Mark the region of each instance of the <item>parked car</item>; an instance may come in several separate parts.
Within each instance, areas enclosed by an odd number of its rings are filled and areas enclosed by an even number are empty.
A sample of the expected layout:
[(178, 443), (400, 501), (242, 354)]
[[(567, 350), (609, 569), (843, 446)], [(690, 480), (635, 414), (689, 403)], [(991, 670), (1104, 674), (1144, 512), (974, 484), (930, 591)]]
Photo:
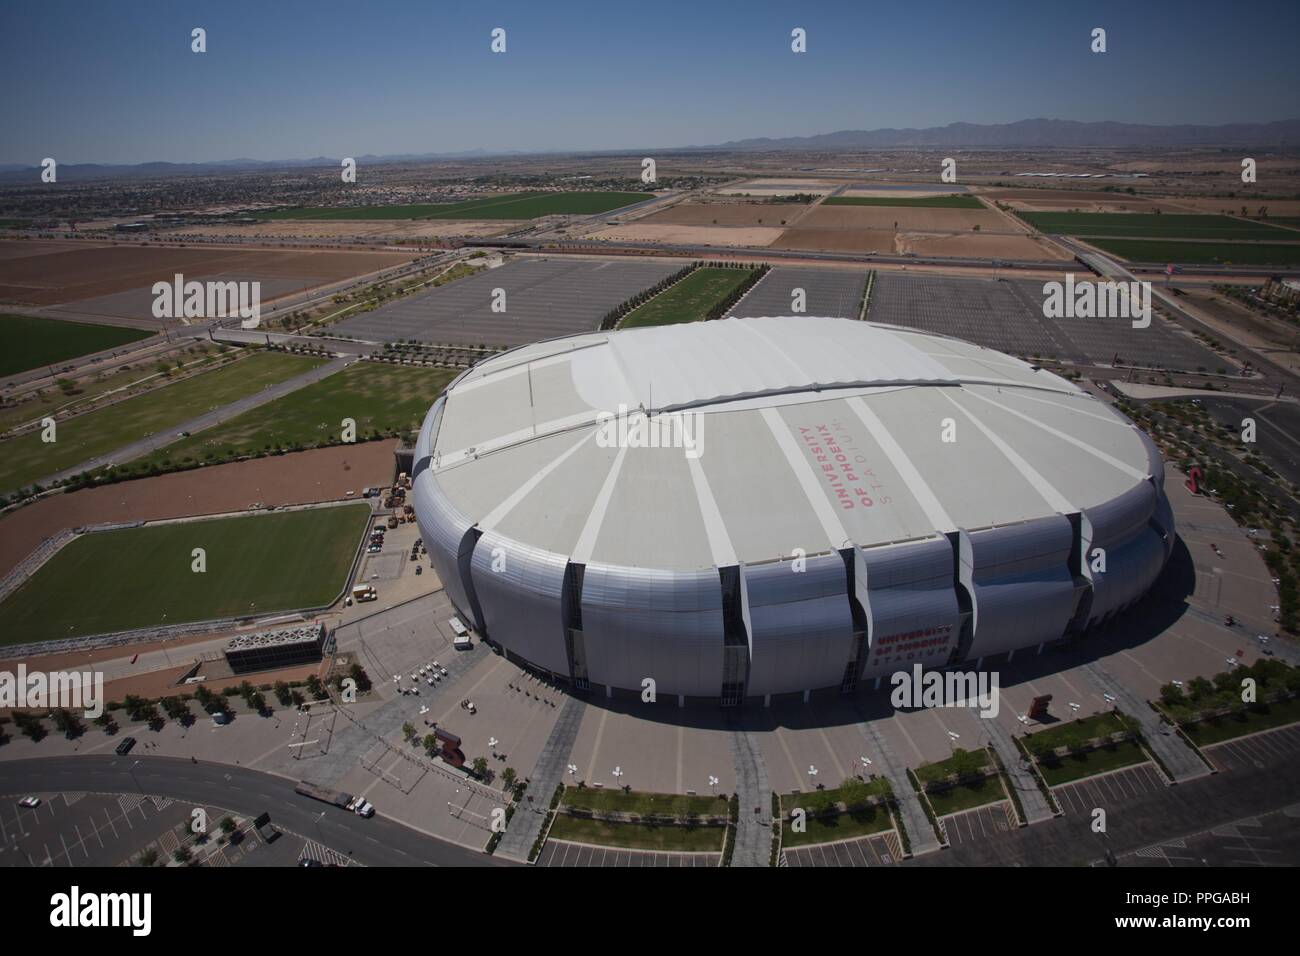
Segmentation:
[(28, 796), (18, 801), (18, 806), (26, 808), (35, 808), (39, 806), (41, 802), (40, 798), (33, 796)]
[(128, 736), (119, 743), (115, 749), (116, 754), (120, 756), (128, 754), (135, 745), (137, 741), (134, 737)]

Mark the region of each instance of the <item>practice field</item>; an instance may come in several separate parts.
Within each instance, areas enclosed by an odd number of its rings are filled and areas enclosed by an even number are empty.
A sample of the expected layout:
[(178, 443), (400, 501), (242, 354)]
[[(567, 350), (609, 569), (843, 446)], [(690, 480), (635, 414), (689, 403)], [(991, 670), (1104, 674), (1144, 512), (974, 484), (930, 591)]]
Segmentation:
[[(1088, 243), (1131, 262), (1189, 264), (1210, 264), (1270, 266), (1300, 266), (1300, 244), (1238, 243), (1219, 243), (1108, 238), (1102, 239), (1089, 238)], [(1282, 234), (1284, 230), (1273, 230), (1277, 234)]]
[(15, 315), (0, 315), (0, 377), (2, 377), (128, 344), (148, 337), (150, 332), (113, 326), (88, 324)]
[[(157, 626), (316, 607), (330, 603), (343, 589), (361, 536), (371, 519), (370, 506), (360, 504), (141, 527), (86, 534), (64, 547), (0, 606), (0, 644), (19, 644)], [(206, 572), (192, 570), (196, 547), (205, 551)]]
[(292, 450), (337, 440), (344, 417), (354, 419), (358, 440), (375, 433), (417, 428), (436, 397), (459, 370), (453, 369), (431, 369), (358, 362), (339, 373), (295, 391), (157, 451), (150, 460), (183, 463), (192, 459), (198, 461), (279, 448)]
[(1076, 236), (1141, 237), (1176, 239), (1258, 239), (1279, 241), (1288, 238), (1284, 232), (1272, 226), (1225, 216), (1193, 214), (1026, 212), (1019, 216), (1041, 232)]
[(627, 314), (619, 327), (628, 328), (673, 324), (703, 320), (710, 308), (742, 285), (751, 274), (751, 270), (724, 268), (704, 267), (697, 269), (662, 293)]
[(167, 430), (211, 410), (317, 368), (324, 360), (271, 353), (258, 353), (223, 367), (57, 423), (54, 443), (43, 442), (40, 430), (0, 443), (0, 493), (8, 493), (47, 476), (56, 474), (153, 434)]
[(822, 205), (896, 206), (907, 207), (968, 209), (978, 210), (986, 208), (977, 197), (969, 195), (952, 195), (921, 197), (909, 197), (900, 195), (871, 197), (863, 196), (837, 196), (824, 199)]
[(650, 193), (628, 192), (580, 192), (518, 193), (453, 203), (344, 207), (307, 207), (255, 213), (258, 219), (376, 220), (381, 219), (483, 219), (521, 220), (561, 214), (594, 215), (654, 198)]

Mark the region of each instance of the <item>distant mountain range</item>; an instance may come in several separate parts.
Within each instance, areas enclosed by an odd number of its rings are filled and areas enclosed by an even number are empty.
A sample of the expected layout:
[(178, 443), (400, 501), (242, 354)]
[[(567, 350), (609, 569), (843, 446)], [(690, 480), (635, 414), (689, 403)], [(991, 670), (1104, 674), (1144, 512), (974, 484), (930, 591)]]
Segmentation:
[[(368, 155), (354, 157), (359, 164), (404, 163), (454, 159), (473, 159), (497, 156), (617, 154), (700, 151), (815, 151), (837, 152), (918, 147), (963, 148), (1119, 148), (1205, 146), (1292, 147), (1300, 145), (1300, 120), (1220, 125), (1157, 125), (1108, 122), (1082, 122), (1039, 118), (1004, 124), (953, 123), (946, 126), (915, 129), (846, 130), (803, 137), (741, 139), (714, 145), (627, 150), (554, 151), (545, 152), (473, 150), (439, 153)], [(119, 177), (148, 178), (281, 169), (339, 167), (342, 158), (316, 157), (308, 159), (258, 160), (245, 158), (197, 163), (150, 162), (131, 165), (95, 164), (60, 164), (59, 181), (70, 182)], [(39, 181), (39, 165), (0, 164), (0, 184)]]
[(1300, 144), (1300, 120), (1287, 120), (1261, 124), (1197, 125), (1164, 126), (1110, 122), (1083, 122), (1047, 119), (1029, 119), (1007, 124), (952, 123), (946, 126), (915, 129), (848, 130), (803, 137), (743, 139), (720, 144), (710, 149), (744, 151), (788, 150), (831, 151), (909, 147), (1084, 147), (1117, 148), (1208, 145), (1239, 146), (1292, 146)]

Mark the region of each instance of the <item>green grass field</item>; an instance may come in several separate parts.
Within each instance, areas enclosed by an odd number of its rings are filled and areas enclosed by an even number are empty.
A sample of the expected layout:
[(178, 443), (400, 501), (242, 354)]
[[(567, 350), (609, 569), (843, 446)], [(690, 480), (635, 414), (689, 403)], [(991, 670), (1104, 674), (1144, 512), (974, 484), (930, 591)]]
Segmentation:
[(628, 313), (623, 319), (620, 328), (630, 328), (673, 324), (703, 320), (711, 306), (738, 288), (750, 275), (750, 270), (741, 269), (703, 267), (695, 270), (667, 290)]
[(1147, 762), (1149, 758), (1135, 741), (1128, 740), (1115, 744), (1110, 744), (1083, 754), (1075, 754), (1062, 758), (1039, 758), (1039, 768), (1048, 786), (1055, 786), (1101, 773)]
[(782, 846), (788, 848), (843, 840), (885, 831), (891, 829), (893, 825), (887, 809), (883, 806), (862, 808), (843, 813), (820, 817), (807, 816), (805, 832), (799, 833), (792, 829), (788, 809), (784, 812), (782, 824)]
[(464, 201), (458, 203), (344, 207), (306, 207), (254, 213), (258, 219), (319, 220), (415, 220), (438, 219), (499, 220), (520, 220), (559, 214), (595, 215), (653, 198), (653, 194), (635, 192), (575, 191), (571, 192), (539, 192), (521, 193)]
[(89, 324), (6, 314), (0, 316), (0, 377), (6, 376), (109, 349), (147, 338), (153, 333), (147, 331), (106, 325)]
[[(1199, 264), (1221, 264), (1275, 266), (1300, 266), (1300, 243), (1292, 244), (1183, 242), (1155, 240), (1121, 239), (1088, 239), (1090, 244), (1131, 262)], [(1284, 235), (1280, 229), (1277, 234)]]
[(1300, 722), (1300, 698), (1292, 698), (1287, 700), (1257, 705), (1229, 716), (1183, 725), (1184, 732), (1199, 746), (1217, 743), (1252, 733)]
[(558, 814), (555, 819), (549, 834), (552, 838), (596, 845), (647, 850), (721, 853), (725, 828), (721, 826), (660, 826), (584, 819)]
[(689, 815), (727, 817), (729, 804), (722, 797), (676, 794), (642, 793), (638, 792), (626, 793), (620, 790), (609, 790), (589, 788), (567, 788), (563, 796), (562, 805), (590, 810), (616, 811), (646, 815), (685, 817)]
[(338, 439), (343, 418), (352, 418), (356, 423), (356, 435), (359, 440), (373, 433), (416, 428), (443, 387), (458, 373), (456, 369), (431, 369), (357, 362), (340, 372), (159, 450), (149, 460), (156, 463), (198, 461), (280, 448), (289, 449), (308, 447)]
[[(84, 535), (63, 548), (0, 606), (0, 644), (17, 644), (152, 626), (320, 606), (334, 599), (343, 588), (362, 534), (370, 521), (370, 507), (360, 503), (344, 506), (131, 528)], [(206, 573), (192, 571), (194, 548), (206, 551)]]
[(1168, 239), (1258, 239), (1283, 241), (1288, 238), (1286, 233), (1272, 226), (1220, 215), (1200, 214), (1025, 212), (1019, 216), (1041, 232), (1080, 236), (1100, 236), (1122, 238), (1140, 237)]
[(926, 797), (937, 817), (975, 808), (1006, 799), (1006, 795), (997, 777), (987, 777), (977, 782), (959, 784), (946, 790), (934, 792), (927, 791)]
[(254, 393), (267, 386), (295, 377), (323, 364), (323, 360), (273, 353), (257, 353), (222, 367), (57, 423), (56, 442), (44, 444), (39, 430), (0, 443), (0, 492), (8, 493), (40, 479), (112, 451), (147, 436), (170, 429), (209, 410)]
[(928, 197), (909, 197), (905, 195), (884, 197), (860, 197), (838, 196), (825, 199), (822, 205), (848, 205), (973, 209), (982, 209), (986, 208), (977, 197), (961, 194)]

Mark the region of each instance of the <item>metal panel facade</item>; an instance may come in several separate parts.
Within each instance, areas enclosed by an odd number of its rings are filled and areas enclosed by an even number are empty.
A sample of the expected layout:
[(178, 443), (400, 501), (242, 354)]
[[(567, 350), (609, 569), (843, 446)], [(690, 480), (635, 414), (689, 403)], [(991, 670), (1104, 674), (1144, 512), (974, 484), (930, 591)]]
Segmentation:
[(847, 590), (847, 574), (843, 559), (837, 554), (807, 558), (802, 571), (795, 571), (796, 563), (786, 561), (746, 567), (744, 580), (748, 596), (752, 657), (747, 695), (761, 695), (793, 692), (839, 685), (852, 650), (853, 625)]
[(472, 524), (452, 506), (438, 485), (432, 472), (427, 469), (417, 475), (413, 483), (412, 498), (420, 531), (434, 569), (457, 610), (472, 620), (473, 609), (462, 581), (458, 563), (463, 540)]
[(492, 640), (532, 663), (567, 677), (569, 672), (561, 598), (567, 560), (564, 556), (526, 546), (489, 530), (479, 539), (471, 561), (471, 572), (475, 593), (483, 614), (487, 631)]
[(659, 693), (718, 697), (723, 679), (723, 617), (720, 579), (717, 570), (674, 572), (589, 564), (585, 570), (582, 603), (582, 616), (589, 677), (595, 683), (639, 691), (645, 678), (654, 678)]
[(971, 534), (974, 563), (975, 628), (969, 656), (977, 659), (1061, 638), (1073, 609), (1074, 584), (1068, 565), (1074, 538), (1068, 518), (1056, 516)]
[(863, 677), (882, 676), (918, 663), (931, 667), (945, 663), (960, 634), (960, 611), (954, 586), (954, 555), (951, 543), (943, 536), (927, 540), (856, 551), (855, 590), (869, 621), (869, 655)]

